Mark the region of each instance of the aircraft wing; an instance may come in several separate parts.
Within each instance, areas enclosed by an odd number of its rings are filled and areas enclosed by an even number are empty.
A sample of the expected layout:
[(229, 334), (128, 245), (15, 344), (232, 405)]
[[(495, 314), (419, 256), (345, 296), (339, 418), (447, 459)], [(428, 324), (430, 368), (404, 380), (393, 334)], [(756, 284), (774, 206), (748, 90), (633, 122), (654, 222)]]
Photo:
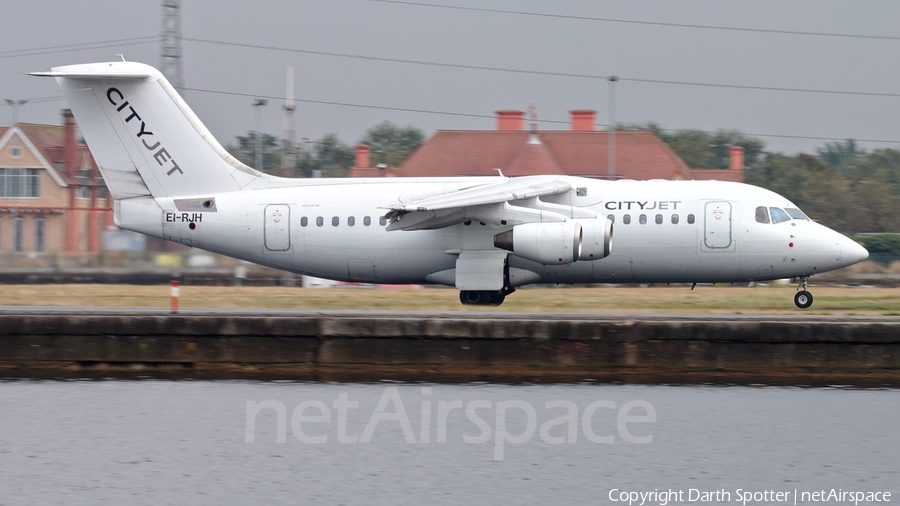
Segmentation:
[(476, 220), (492, 226), (503, 226), (509, 223), (520, 223), (534, 221), (563, 221), (565, 217), (556, 213), (510, 206), (511, 202), (562, 193), (571, 190), (571, 185), (563, 181), (549, 180), (545, 177), (523, 177), (504, 180), (498, 183), (470, 188), (443, 195), (422, 199), (406, 203), (397, 203), (385, 207), (391, 210), (386, 215), (391, 220), (386, 230), (422, 230), (442, 228), (454, 225), (467, 220)]
[(536, 181), (532, 178), (511, 178), (496, 184), (471, 188), (435, 197), (415, 201), (408, 203), (398, 203), (386, 207), (395, 211), (406, 212), (418, 212), (443, 210), (501, 203), (563, 193), (571, 189), (571, 185), (562, 181)]

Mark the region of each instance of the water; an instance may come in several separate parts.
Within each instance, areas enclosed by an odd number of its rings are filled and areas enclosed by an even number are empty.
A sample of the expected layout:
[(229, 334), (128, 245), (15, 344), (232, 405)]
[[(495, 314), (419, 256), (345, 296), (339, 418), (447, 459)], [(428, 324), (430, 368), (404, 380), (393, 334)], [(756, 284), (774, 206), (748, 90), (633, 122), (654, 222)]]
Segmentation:
[[(900, 501), (900, 390), (867, 390), (828, 388), (592, 385), (477, 385), (343, 384), (225, 381), (0, 381), (0, 504), (499, 504), (611, 504), (610, 491), (682, 490), (685, 503), (690, 489), (729, 491), (731, 504), (741, 504), (735, 490), (892, 492), (891, 502)], [(395, 413), (400, 402), (409, 421), (405, 436), (401, 420), (380, 420), (367, 443), (340, 443), (337, 403), (343, 394), (359, 408), (347, 410), (346, 437), (362, 436), (380, 400), (385, 402), (384, 417), (404, 419)], [(566, 408), (545, 408), (548, 401), (570, 401), (577, 411), (574, 443), (551, 444), (542, 440), (541, 425), (568, 412)], [(326, 423), (302, 422), (293, 412), (303, 401), (322, 401), (332, 417)], [(255, 430), (248, 436), (248, 401), (285, 407), (285, 442), (280, 444), (276, 409), (262, 409), (255, 418)], [(498, 460), (497, 428), (505, 425), (511, 438), (528, 433), (527, 406), (535, 408), (534, 434), (522, 444), (504, 443)], [(463, 436), (476, 437), (483, 431), (466, 414), (465, 407), (477, 400), (490, 402), (490, 407), (473, 410), (492, 434), (483, 444), (464, 443)], [(612, 401), (616, 408), (597, 407), (588, 428), (592, 436), (613, 438), (612, 445), (589, 442), (580, 417), (594, 401)], [(638, 417), (655, 411), (656, 422), (629, 422), (623, 435), (616, 421), (625, 403), (646, 401), (625, 414)], [(438, 443), (438, 406), (441, 401), (463, 405), (446, 415), (446, 443)], [(291, 426), (294, 420), (308, 437), (328, 436), (324, 445), (299, 442)], [(548, 429), (546, 436), (564, 439), (570, 435), (566, 422)], [(628, 443), (624, 438), (653, 438), (646, 444)], [(311, 407), (302, 413), (310, 419), (323, 413)], [(423, 401), (426, 409), (428, 428), (422, 430)], [(790, 504), (786, 502), (752, 502), (747, 504)], [(503, 405), (504, 424), (496, 418)]]

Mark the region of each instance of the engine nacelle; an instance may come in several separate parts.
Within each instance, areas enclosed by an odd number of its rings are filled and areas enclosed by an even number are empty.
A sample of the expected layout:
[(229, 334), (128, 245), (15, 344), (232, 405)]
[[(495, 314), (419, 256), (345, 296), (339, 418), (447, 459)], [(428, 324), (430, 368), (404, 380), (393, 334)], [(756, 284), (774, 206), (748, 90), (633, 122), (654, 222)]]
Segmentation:
[(609, 219), (604, 217), (591, 220), (583, 220), (579, 222), (582, 227), (582, 240), (581, 253), (578, 260), (585, 260), (589, 261), (601, 259), (610, 255), (612, 238), (613, 224)]
[(551, 264), (555, 265), (572, 263), (580, 258), (582, 245), (582, 227), (579, 223), (572, 220), (562, 222), (542, 223), (528, 223), (515, 226), (512, 230), (498, 234), (494, 236), (494, 246), (512, 252), (517, 256), (544, 264)]

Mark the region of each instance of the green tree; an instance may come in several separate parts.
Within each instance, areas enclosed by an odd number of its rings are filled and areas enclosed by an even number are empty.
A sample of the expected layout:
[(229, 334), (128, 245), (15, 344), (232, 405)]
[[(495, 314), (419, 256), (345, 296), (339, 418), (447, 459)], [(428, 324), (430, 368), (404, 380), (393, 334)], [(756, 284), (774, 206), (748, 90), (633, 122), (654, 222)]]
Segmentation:
[(838, 173), (834, 168), (814, 156), (803, 154), (796, 156), (789, 156), (778, 154), (769, 154), (761, 165), (753, 170), (747, 172), (747, 182), (768, 189), (785, 197), (805, 211), (808, 216), (828, 227), (844, 232), (857, 232), (861, 224), (856, 199), (851, 191), (849, 181)]
[(271, 173), (276, 169), (280, 168), (281, 158), (281, 149), (277, 138), (271, 135), (263, 133), (260, 139), (262, 144), (263, 156), (263, 167), (255, 167), (256, 141), (257, 132), (252, 131), (243, 136), (236, 136), (237, 145), (229, 145), (225, 147), (227, 151), (244, 164), (264, 172)]
[(882, 169), (878, 169), (867, 177), (855, 181), (852, 186), (852, 190), (856, 203), (854, 214), (858, 216), (852, 232), (895, 232), (900, 230), (900, 196), (893, 189), (888, 172)]
[(348, 171), (353, 165), (355, 161), (355, 152), (353, 147), (348, 145), (339, 139), (337, 134), (332, 133), (324, 136), (315, 143), (314, 152), (319, 168), (322, 172), (323, 177), (345, 177)]
[(668, 143), (671, 149), (691, 168), (713, 168), (715, 161), (715, 154), (712, 148), (712, 136), (703, 131), (697, 130), (679, 130), (672, 136), (672, 140)]
[(653, 132), (664, 142), (691, 168), (705, 169), (712, 168), (726, 169), (730, 168), (730, 153), (729, 148), (733, 146), (740, 146), (744, 148), (744, 166), (752, 169), (762, 163), (765, 153), (764, 149), (765, 143), (759, 139), (748, 136), (736, 130), (728, 130), (720, 129), (713, 133), (700, 130), (689, 129), (677, 130), (666, 130), (655, 122), (618, 125), (617, 129), (632, 131), (640, 130)]
[(816, 149), (817, 156), (843, 174), (847, 174), (847, 171), (856, 160), (866, 155), (865, 151), (859, 148), (852, 138), (842, 142), (827, 142), (824, 147)]
[(900, 194), (900, 151), (893, 149), (876, 150), (863, 156), (856, 158), (854, 162), (847, 167), (846, 174), (854, 180), (858, 180), (870, 177), (880, 170), (885, 172), (887, 180), (893, 188), (894, 193)]
[(423, 143), (425, 137), (423, 131), (413, 126), (400, 127), (388, 121), (384, 121), (368, 130), (360, 142), (371, 147), (370, 162), (372, 166), (384, 164), (390, 167), (398, 166), (414, 151)]

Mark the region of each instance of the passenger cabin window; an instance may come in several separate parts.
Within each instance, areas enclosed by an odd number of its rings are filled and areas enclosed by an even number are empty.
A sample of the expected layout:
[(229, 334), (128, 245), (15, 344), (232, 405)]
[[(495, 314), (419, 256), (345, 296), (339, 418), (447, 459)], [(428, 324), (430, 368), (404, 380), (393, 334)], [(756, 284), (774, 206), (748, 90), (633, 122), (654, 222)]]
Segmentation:
[(695, 217), (692, 213), (687, 216), (687, 220), (688, 224), (694, 224), (695, 222)]
[(760, 223), (766, 224), (770, 223), (768, 211), (765, 206), (758, 206), (755, 211), (755, 217), (757, 222)]
[(775, 224), (783, 222), (790, 221), (790, 216), (781, 209), (776, 207), (770, 207), (770, 212), (772, 223), (776, 223)]
[(353, 226), (355, 225), (355, 217), (351, 216), (352, 217), (348, 217), (347, 221), (347, 225), (352, 227)]
[(307, 227), (308, 223), (308, 218), (306, 217), (302, 217), (300, 221), (301, 227)]
[(339, 226), (339, 221), (340, 223), (339, 217), (336, 216), (332, 218), (332, 226), (336, 227)]
[(804, 213), (800, 210), (796, 208), (786, 208), (784, 209), (791, 218), (801, 220), (810, 221), (809, 217)]
[(379, 219), (379, 222), (380, 226), (386, 226), (387, 222), (387, 220), (385, 216), (381, 216)]
[(647, 223), (647, 217), (645, 214), (641, 214), (639, 217), (639, 223), (643, 225)]
[(655, 217), (655, 222), (658, 224), (662, 224), (663, 222), (663, 215), (661, 214), (657, 214)]
[(631, 223), (631, 218), (630, 214), (626, 214), (624, 215), (623, 216), (623, 224), (627, 225)]
[(324, 218), (322, 217), (317, 217), (316, 220), (316, 224), (318, 227), (322, 227), (324, 223)]
[(674, 224), (678, 224), (679, 222), (679, 215), (677, 214), (673, 214), (671, 217), (671, 223)]
[(363, 222), (364, 226), (370, 226), (371, 224), (371, 219), (369, 216), (365, 216)]
[(610, 222), (615, 223), (615, 216), (611, 214), (607, 216), (607, 218)]

